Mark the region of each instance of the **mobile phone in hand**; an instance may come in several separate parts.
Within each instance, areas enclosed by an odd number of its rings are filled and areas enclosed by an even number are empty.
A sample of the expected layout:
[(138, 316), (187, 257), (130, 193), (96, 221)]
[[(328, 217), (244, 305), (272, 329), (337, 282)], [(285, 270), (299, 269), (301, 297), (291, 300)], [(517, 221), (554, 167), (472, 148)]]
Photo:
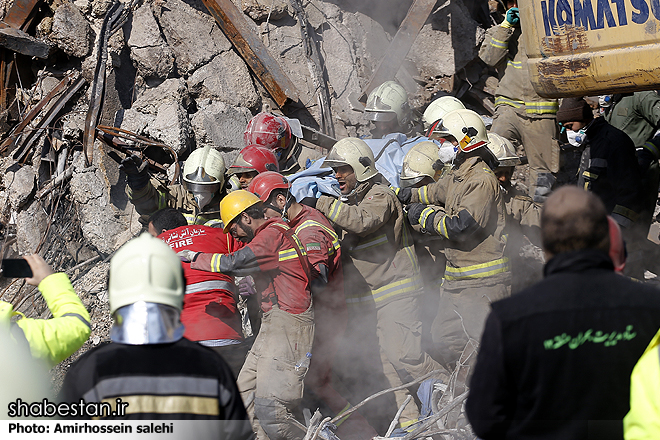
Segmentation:
[(2, 259), (1, 270), (0, 276), (1, 275), (8, 278), (31, 278), (33, 275), (32, 271), (27, 261), (23, 258), (19, 258), (17, 259)]

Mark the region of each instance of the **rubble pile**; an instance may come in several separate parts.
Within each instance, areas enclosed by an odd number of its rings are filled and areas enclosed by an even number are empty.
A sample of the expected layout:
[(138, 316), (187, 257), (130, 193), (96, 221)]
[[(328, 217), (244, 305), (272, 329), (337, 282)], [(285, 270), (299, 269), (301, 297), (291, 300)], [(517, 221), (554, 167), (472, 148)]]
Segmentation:
[[(92, 335), (81, 351), (106, 339), (110, 324), (105, 287), (108, 262), (114, 251), (143, 228), (125, 193), (125, 176), (117, 166), (125, 154), (140, 152), (151, 158), (150, 170), (165, 181), (176, 178), (177, 162), (184, 160), (192, 150), (209, 145), (221, 151), (228, 166), (243, 146), (243, 132), (249, 119), (260, 110), (279, 112), (335, 139), (366, 134), (369, 129), (356, 101), (378, 68), (387, 68), (389, 47), (412, 2), (362, 2), (331, 0), (233, 0), (241, 18), (227, 21), (251, 37), (242, 43), (226, 35), (208, 4), (228, 10), (229, 0), (148, 0), (120, 3), (110, 0), (51, 0), (29, 4), (17, 0), (0, 5), (0, 32), (7, 36), (0, 45), (0, 195), (0, 231), (4, 257), (40, 252), (55, 269), (68, 272), (94, 323)], [(427, 2), (431, 12), (420, 23), (420, 30), (394, 77), (407, 89), (413, 106), (419, 113), (437, 93), (454, 94), (486, 114), (492, 107), (493, 75), (475, 60), (485, 30), (461, 1)], [(1, 278), (0, 297), (29, 317), (46, 317), (49, 311), (37, 291), (19, 280)], [(294, 88), (285, 88), (286, 102), (278, 98), (243, 50), (254, 49), (255, 39), (262, 43), (272, 60), (264, 62), (273, 74), (280, 68)], [(72, 359), (58, 366), (54, 376), (58, 378)]]

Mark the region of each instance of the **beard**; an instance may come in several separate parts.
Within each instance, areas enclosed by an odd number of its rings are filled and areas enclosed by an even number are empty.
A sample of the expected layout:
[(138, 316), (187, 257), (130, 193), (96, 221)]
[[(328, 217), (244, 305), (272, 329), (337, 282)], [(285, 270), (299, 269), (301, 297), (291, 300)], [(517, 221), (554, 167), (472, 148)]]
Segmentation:
[(244, 232), (245, 232), (246, 236), (238, 238), (240, 242), (247, 243), (251, 242), (254, 238), (255, 234), (253, 229), (245, 224), (242, 219), (238, 219), (238, 224)]

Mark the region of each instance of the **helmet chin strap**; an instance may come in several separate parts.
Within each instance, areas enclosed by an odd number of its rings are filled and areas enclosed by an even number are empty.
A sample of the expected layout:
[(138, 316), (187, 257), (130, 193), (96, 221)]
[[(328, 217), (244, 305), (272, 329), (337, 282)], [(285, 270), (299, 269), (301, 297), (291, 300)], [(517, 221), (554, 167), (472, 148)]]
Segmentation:
[(295, 200), (291, 194), (292, 193), (287, 193), (286, 198), (285, 205), (283, 209), (281, 209), (274, 205), (270, 203), (265, 204), (264, 206), (273, 210), (277, 212), (281, 215), (282, 219), (286, 221), (289, 221), (288, 216), (288, 210), (292, 204), (294, 200)]

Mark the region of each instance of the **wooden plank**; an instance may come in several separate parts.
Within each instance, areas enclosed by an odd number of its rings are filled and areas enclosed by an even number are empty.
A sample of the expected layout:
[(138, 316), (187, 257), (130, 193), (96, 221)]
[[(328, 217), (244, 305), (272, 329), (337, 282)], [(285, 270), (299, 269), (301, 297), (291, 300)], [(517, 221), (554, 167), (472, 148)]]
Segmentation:
[(436, 5), (437, 0), (414, 0), (406, 16), (402, 22), (394, 38), (390, 43), (385, 55), (381, 60), (376, 70), (373, 74), (359, 99), (360, 102), (366, 103), (368, 94), (378, 86), (386, 81), (394, 79), (402, 64), (423, 26)]
[(260, 38), (250, 28), (243, 13), (237, 8), (231, 0), (202, 0), (205, 5), (227, 37), (255, 75), (281, 109), (289, 100), (297, 102), (299, 98), (296, 88), (277, 62), (270, 54)]
[(0, 29), (0, 46), (23, 55), (40, 58), (41, 59), (47, 59), (51, 51), (51, 47), (47, 44), (39, 40), (20, 30), (10, 27)]

